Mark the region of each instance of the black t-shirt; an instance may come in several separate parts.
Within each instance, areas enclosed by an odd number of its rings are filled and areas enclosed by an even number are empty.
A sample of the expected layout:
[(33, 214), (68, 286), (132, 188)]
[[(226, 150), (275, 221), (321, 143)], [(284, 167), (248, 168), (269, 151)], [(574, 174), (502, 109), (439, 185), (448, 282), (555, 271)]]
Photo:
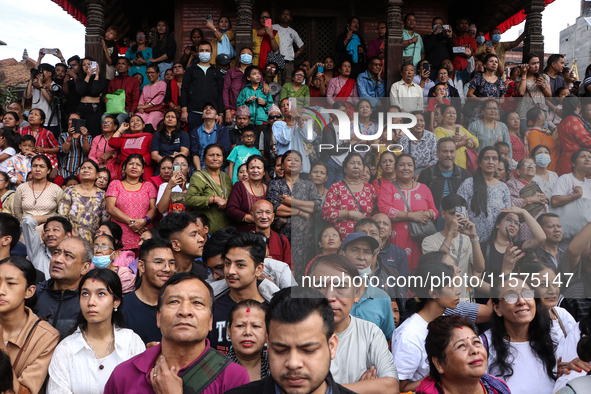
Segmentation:
[(66, 98), (65, 109), (68, 114), (76, 112), (81, 99), (81, 96), (77, 93), (75, 80), (71, 80), (67, 81), (68, 88), (69, 92)]
[[(487, 283), (491, 283), (491, 273), (492, 275), (492, 284), (495, 288), (501, 285), (501, 277), (504, 255), (504, 253), (500, 253), (496, 248), (493, 241), (481, 242), (481, 248), (485, 261), (485, 270), (483, 280)], [(517, 246), (521, 250), (525, 241), (519, 241), (514, 243), (514, 246)], [(486, 298), (489, 297), (479, 292), (475, 295), (479, 298)]]
[(139, 299), (134, 291), (124, 297), (122, 306), (122, 310), (127, 326), (140, 336), (144, 343), (155, 342), (153, 341), (160, 342), (162, 338), (162, 334), (160, 328), (157, 327), (156, 317), (157, 313), (157, 306), (153, 306), (146, 304)]
[(202, 262), (198, 261), (193, 261), (192, 263), (192, 267), (190, 271), (196, 274), (204, 280), (207, 280), (209, 273), (208, 269), (204, 267)]

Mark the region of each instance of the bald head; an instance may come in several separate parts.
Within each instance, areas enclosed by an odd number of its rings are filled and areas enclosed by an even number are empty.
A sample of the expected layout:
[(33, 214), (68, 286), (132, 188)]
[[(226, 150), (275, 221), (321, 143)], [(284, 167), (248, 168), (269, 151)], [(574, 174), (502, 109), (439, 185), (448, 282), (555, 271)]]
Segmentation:
[(265, 200), (258, 200), (253, 204), (252, 209), (252, 213), (254, 221), (256, 227), (256, 231), (263, 231), (269, 229), (274, 219), (274, 212), (273, 205), (269, 201)]

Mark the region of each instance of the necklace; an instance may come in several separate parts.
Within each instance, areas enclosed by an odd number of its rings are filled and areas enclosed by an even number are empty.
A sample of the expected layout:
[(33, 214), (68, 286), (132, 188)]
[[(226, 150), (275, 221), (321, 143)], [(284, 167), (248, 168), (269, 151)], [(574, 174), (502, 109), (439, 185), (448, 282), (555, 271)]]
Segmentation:
[[(258, 202), (258, 196), (254, 191), (251, 183), (249, 179), (248, 181), (250, 188), (250, 190), (252, 194), (256, 199)], [(263, 191), (263, 195), (264, 193), (264, 187), (262, 187)]]
[[(104, 367), (102, 363), (96, 354), (85, 332), (86, 331), (82, 331), (83, 336), (85, 340), (89, 346), (95, 357), (99, 363), (99, 369), (103, 371)], [(111, 352), (111, 350), (113, 346), (114, 338), (114, 333), (112, 333), (111, 339), (109, 347), (107, 354), (107, 357)]]
[(34, 201), (34, 206), (36, 205), (38, 198), (40, 198), (47, 186), (48, 182), (47, 179), (44, 187), (40, 194), (37, 196), (35, 196), (34, 186), (34, 182), (32, 182), (31, 187), (33, 193)]

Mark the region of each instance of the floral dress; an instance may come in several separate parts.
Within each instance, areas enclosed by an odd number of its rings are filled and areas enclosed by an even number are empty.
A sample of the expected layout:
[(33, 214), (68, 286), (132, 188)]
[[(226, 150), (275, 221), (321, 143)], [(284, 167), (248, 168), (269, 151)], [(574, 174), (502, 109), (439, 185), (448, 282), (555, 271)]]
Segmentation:
[(73, 232), (79, 236), (84, 238), (92, 244), (95, 235), (99, 228), (101, 223), (109, 220), (109, 216), (106, 211), (106, 203), (105, 198), (106, 192), (97, 188), (95, 195), (90, 197), (84, 196), (72, 185), (65, 190), (57, 212), (59, 216), (63, 216), (71, 222), (73, 226)]
[[(474, 94), (478, 97), (487, 97), (496, 98), (503, 97), (507, 92), (505, 84), (502, 78), (498, 78), (494, 83), (487, 81), (482, 73), (476, 73), (474, 77), (470, 82), (469, 89), (475, 89)], [(474, 109), (474, 112), (471, 119), (480, 119), (482, 116), (482, 110), (481, 105), (477, 105)]]

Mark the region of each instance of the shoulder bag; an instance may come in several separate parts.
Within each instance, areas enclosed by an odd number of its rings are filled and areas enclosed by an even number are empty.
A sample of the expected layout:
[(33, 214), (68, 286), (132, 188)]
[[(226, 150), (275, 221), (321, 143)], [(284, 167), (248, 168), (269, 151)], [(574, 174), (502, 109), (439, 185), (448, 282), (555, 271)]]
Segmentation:
[[(409, 226), (411, 238), (415, 241), (421, 243), (423, 239), (437, 232), (436, 228), (433, 222), (430, 219), (427, 224), (423, 224), (410, 220), (409, 221)], [(405, 196), (399, 187), (395, 182), (391, 182), (396, 188), (399, 192), (406, 206), (409, 213), (412, 212), (407, 200)]]

